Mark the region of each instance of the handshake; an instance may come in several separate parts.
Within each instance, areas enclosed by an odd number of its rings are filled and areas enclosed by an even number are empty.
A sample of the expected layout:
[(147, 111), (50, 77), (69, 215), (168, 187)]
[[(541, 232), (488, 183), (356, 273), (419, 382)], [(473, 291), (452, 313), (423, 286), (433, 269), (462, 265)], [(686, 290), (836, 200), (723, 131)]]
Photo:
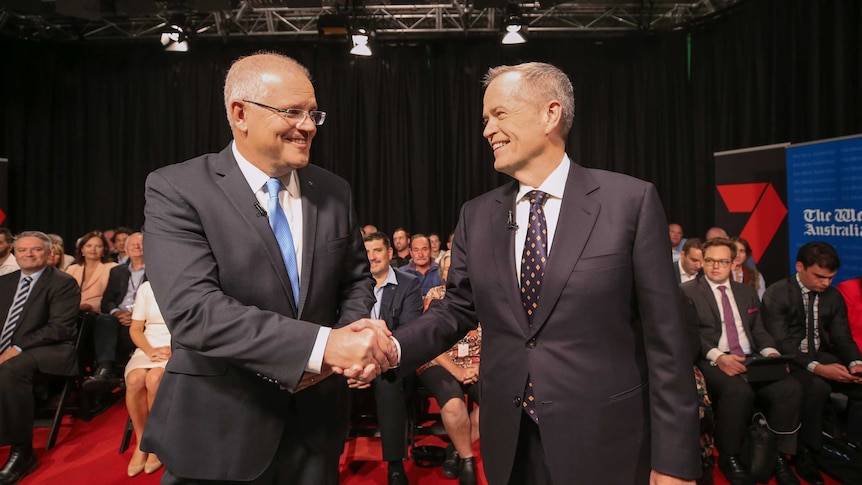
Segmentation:
[(315, 384), (334, 373), (345, 375), (352, 383), (368, 384), (379, 375), (398, 363), (398, 355), (396, 345), (384, 321), (365, 318), (352, 323), (345, 327), (331, 330), (324, 352), (323, 361), (323, 368), (320, 374), (306, 372), (295, 391), (298, 391)]

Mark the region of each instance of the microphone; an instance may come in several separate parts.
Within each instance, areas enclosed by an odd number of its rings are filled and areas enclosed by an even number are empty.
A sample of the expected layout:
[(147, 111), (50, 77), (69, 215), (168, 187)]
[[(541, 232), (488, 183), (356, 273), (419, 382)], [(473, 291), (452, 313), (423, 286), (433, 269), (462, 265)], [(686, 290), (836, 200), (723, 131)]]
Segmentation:
[(260, 202), (256, 202), (255, 201), (254, 206), (258, 213), (257, 216), (260, 217), (266, 217), (269, 215), (268, 214), (262, 207), (259, 203)]
[(508, 212), (507, 221), (507, 229), (510, 230), (515, 230), (517, 231), (519, 227), (514, 218), (513, 213), (510, 209)]

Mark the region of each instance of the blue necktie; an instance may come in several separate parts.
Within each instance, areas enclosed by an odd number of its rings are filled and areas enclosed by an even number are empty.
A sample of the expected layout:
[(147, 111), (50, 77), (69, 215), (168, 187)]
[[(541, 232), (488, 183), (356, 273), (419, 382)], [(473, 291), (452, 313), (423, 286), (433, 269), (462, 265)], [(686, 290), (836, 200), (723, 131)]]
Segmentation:
[(299, 301), (300, 287), (297, 262), (294, 243), (292, 235), (288, 221), (279, 201), (278, 194), (282, 186), (281, 181), (275, 178), (270, 178), (266, 183), (267, 191), (269, 198), (268, 210), (269, 222), (280, 248), (283, 259), (290, 281), (292, 287), (295, 305), (299, 308)]
[(22, 280), (14, 299), (0, 337), (0, 353), (4, 352), (11, 346), (11, 341), (30, 291), (32, 278), (26, 275)]
[[(548, 258), (547, 245), (547, 227), (543, 206), (549, 195), (543, 191), (533, 190), (528, 193), (530, 204), (529, 222), (521, 262), (521, 269), (520, 276), (522, 303), (525, 309), (530, 326), (532, 327), (534, 312), (538, 307), (541, 290), (541, 284)], [(524, 393), (522, 404), (524, 410), (533, 421), (538, 423), (538, 417), (532, 381), (528, 375), (528, 380)]]

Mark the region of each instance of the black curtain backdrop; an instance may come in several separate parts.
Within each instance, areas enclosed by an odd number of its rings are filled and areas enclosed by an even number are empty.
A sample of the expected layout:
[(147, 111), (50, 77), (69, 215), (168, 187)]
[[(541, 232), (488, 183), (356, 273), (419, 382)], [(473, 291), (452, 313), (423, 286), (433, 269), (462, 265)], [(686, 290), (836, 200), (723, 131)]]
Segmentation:
[(15, 231), (36, 228), (60, 234), (70, 242), (90, 229), (126, 225), (138, 229), (143, 223), (143, 182), (152, 169), (224, 148), (230, 140), (221, 93), (223, 78), (233, 58), (267, 48), (295, 57), (312, 71), (319, 105), (329, 116), (314, 142), (312, 161), (351, 181), (360, 219), (388, 232), (401, 225), (414, 232), (451, 232), (463, 202), (507, 180), (493, 170), (491, 152), (481, 134), (482, 77), (490, 66), (537, 60), (556, 64), (572, 77), (576, 96), (576, 114), (567, 152), (582, 165), (628, 173), (655, 182), (670, 220), (681, 223), (689, 236), (701, 235), (712, 224), (714, 151), (789, 141), (800, 142), (862, 132), (862, 7), (858, 1), (752, 0), (702, 24), (678, 31), (617, 36), (573, 35), (552, 39), (535, 39), (521, 46), (501, 46), (497, 37), (377, 44), (374, 59), (357, 59), (347, 54), (347, 44), (273, 39), (198, 40), (188, 54), (164, 53), (156, 41), (104, 44), (91, 42), (49, 43), (0, 39), (4, 59), (0, 82), (0, 157), (9, 157), (9, 226)]

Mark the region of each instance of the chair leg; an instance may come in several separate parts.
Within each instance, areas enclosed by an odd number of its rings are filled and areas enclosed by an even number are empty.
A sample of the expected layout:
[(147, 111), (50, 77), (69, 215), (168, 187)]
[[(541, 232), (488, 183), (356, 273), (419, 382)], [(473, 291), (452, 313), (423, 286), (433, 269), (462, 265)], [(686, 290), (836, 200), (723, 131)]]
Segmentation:
[(55, 444), (57, 435), (61, 424), (65, 402), (72, 378), (66, 378), (55, 413), (47, 442), (45, 447), (46, 451), (51, 449)]
[(129, 417), (127, 420), (126, 426), (119, 449), (119, 453), (122, 454), (128, 449), (130, 442), (133, 429), (131, 418)]

